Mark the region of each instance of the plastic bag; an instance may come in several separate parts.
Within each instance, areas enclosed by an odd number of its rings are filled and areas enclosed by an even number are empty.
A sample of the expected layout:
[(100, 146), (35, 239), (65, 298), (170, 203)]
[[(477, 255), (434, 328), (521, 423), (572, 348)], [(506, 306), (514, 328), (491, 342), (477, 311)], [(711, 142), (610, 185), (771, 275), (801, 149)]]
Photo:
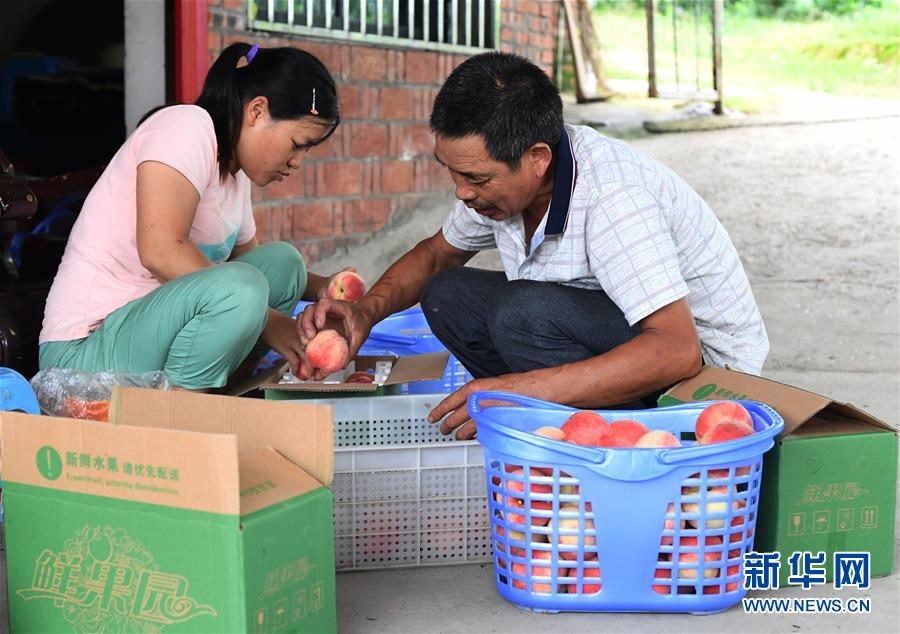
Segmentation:
[(114, 385), (155, 389), (172, 389), (162, 371), (137, 374), (112, 371), (108, 372), (92, 373), (69, 369), (50, 368), (41, 371), (31, 379), (31, 385), (37, 397), (42, 413), (46, 415), (104, 421), (108, 421), (109, 406), (112, 390)]

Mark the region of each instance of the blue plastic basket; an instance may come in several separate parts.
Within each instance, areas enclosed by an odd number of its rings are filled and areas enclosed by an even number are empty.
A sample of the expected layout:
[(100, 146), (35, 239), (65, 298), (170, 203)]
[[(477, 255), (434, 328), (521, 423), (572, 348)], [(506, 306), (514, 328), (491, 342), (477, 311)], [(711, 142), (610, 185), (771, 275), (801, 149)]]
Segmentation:
[(25, 413), (39, 415), (40, 411), (39, 404), (34, 392), (29, 383), (23, 376), (14, 370), (0, 366), (0, 410), (13, 411), (20, 411)]
[[(359, 354), (374, 356), (384, 355), (405, 356), (446, 351), (446, 347), (433, 335), (420, 307), (416, 306), (394, 314), (381, 321), (373, 327), (369, 337), (360, 348)], [(451, 393), (464, 385), (473, 378), (452, 354), (449, 359), (442, 380), (422, 381), (401, 385), (401, 394), (418, 394)], [(272, 366), (277, 355), (269, 353), (256, 368), (257, 372)], [(295, 319), (311, 302), (300, 301), (294, 312)]]
[[(783, 428), (782, 418), (768, 406), (753, 401), (738, 401), (751, 413), (757, 433), (731, 442), (699, 445), (684, 439), (682, 447), (653, 449), (612, 449), (580, 446), (532, 434), (541, 426), (561, 427), (575, 409), (517, 395), (495, 392), (478, 392), (469, 397), (468, 408), (478, 427), (477, 437), (484, 448), (487, 488), (497, 589), (503, 597), (522, 607), (538, 611), (633, 611), (712, 613), (726, 609), (743, 598), (743, 554), (752, 550), (764, 452), (773, 446), (773, 439)], [(697, 416), (711, 401), (650, 410), (598, 412), (608, 421), (635, 419), (650, 428), (692, 435)], [(517, 405), (481, 406), (483, 401), (501, 401)]]
[[(35, 394), (28, 381), (20, 374), (14, 370), (0, 366), (0, 410), (17, 411), (40, 416), (40, 407)], [(3, 510), (2, 503), (0, 503), (0, 523), (3, 523)], [(2, 488), (2, 481), (0, 481), (0, 488)]]

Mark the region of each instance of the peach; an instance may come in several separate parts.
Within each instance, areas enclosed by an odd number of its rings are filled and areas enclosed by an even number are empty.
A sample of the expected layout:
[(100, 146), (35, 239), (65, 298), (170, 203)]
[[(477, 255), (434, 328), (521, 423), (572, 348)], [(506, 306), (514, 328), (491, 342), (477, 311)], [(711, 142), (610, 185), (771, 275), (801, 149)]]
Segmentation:
[[(505, 499), (506, 506), (523, 509), (525, 505), (524, 492), (524, 482), (513, 480), (506, 480), (506, 489), (509, 493)], [(531, 483), (529, 489), (531, 494), (549, 494), (553, 491), (550, 484)], [(552, 510), (552, 502), (548, 500), (531, 499), (529, 508), (544, 511)], [(531, 526), (543, 526), (549, 523), (551, 518), (531, 515)], [(507, 522), (515, 524), (525, 524), (525, 516), (510, 512), (507, 518)], [(524, 471), (520, 468), (513, 468), (509, 473), (522, 478)], [(542, 477), (544, 474), (533, 467), (530, 471), (531, 477)], [(493, 476), (492, 482), (499, 487), (501, 481), (498, 476)], [(502, 501), (504, 496), (495, 493), (495, 499)]]
[(370, 374), (366, 372), (353, 372), (344, 382), (351, 383), (373, 383), (374, 377)]
[(698, 444), (709, 444), (734, 440), (751, 435), (755, 432), (753, 428), (742, 423), (729, 422), (725, 421), (717, 424), (708, 430), (704, 436), (698, 442)]
[[(528, 578), (539, 577), (550, 577), (553, 570), (549, 567), (537, 565), (530, 562), (527, 564), (513, 563), (511, 568), (513, 573), (524, 576)], [(546, 593), (551, 593), (551, 585), (546, 583), (535, 583), (532, 578), (530, 585), (531, 585), (531, 592)], [(551, 558), (551, 553), (543, 550), (532, 550), (532, 560), (549, 561)], [(518, 589), (523, 590), (528, 590), (525, 580), (513, 579), (513, 586)]]
[(609, 427), (608, 432), (603, 439), (601, 446), (613, 448), (629, 448), (634, 447), (636, 442), (644, 435), (648, 433), (648, 429), (639, 422), (632, 420), (623, 420), (613, 422)]
[[(587, 578), (601, 578), (601, 568), (589, 568), (585, 567), (583, 570), (583, 584), (580, 591), (577, 584), (568, 584), (566, 588), (567, 594), (594, 594), (600, 591), (602, 587), (602, 583), (592, 584), (587, 584)], [(578, 578), (578, 572), (576, 568), (569, 568), (566, 572), (567, 578)]]
[[(494, 543), (497, 549), (498, 550), (505, 553), (506, 549), (505, 544), (501, 541), (495, 538)], [(505, 537), (506, 531), (502, 526), (495, 526), (494, 529), (495, 533), (500, 537)]]
[[(731, 531), (729, 535), (729, 543), (740, 542), (744, 540), (744, 530), (739, 530), (735, 531), (734, 527), (744, 526), (745, 518), (741, 515), (737, 515), (731, 521)], [(753, 536), (753, 527), (748, 527), (746, 531), (746, 535), (748, 539)]]
[[(707, 487), (707, 501), (705, 507), (705, 516), (728, 513), (728, 500), (724, 499), (728, 494), (728, 486)], [(726, 518), (711, 518), (705, 520), (706, 529), (717, 529), (725, 527)], [(700, 514), (700, 502), (687, 502), (682, 504), (682, 509), (684, 513)], [(695, 487), (683, 487), (683, 495), (699, 496), (699, 489)], [(733, 500), (730, 507), (735, 510), (742, 509), (745, 505), (744, 500)], [(700, 518), (690, 520), (695, 526), (699, 526)]]
[[(687, 564), (692, 565), (698, 563), (698, 552), (680, 552), (678, 556), (679, 564)], [(680, 539), (679, 545), (680, 549), (686, 547), (695, 548), (699, 547), (697, 537), (691, 536), (685, 536)], [(680, 578), (685, 579), (696, 579), (699, 568), (680, 568), (678, 573)], [(704, 562), (710, 562), (721, 561), (722, 556), (722, 552), (710, 552), (708, 551), (704, 553)], [(717, 536), (710, 536), (705, 538), (705, 542), (706, 546), (718, 546), (723, 543), (721, 538)], [(709, 578), (718, 576), (719, 572), (716, 568), (709, 567), (702, 570), (704, 577)]]
[(650, 448), (673, 447), (677, 447), (681, 445), (679, 439), (669, 432), (662, 430), (654, 430), (646, 433), (639, 438), (633, 447), (640, 448)]
[(327, 288), (326, 293), (329, 298), (340, 300), (350, 303), (355, 303), (364, 296), (366, 292), (366, 288), (364, 280), (356, 273), (352, 271), (343, 271), (333, 276)]
[[(569, 561), (574, 561), (579, 559), (578, 552), (574, 551), (566, 551), (560, 550), (559, 555), (561, 559)], [(585, 550), (583, 557), (584, 561), (592, 561), (598, 559), (598, 553)]]
[[(704, 586), (703, 593), (706, 594), (719, 594), (721, 591), (719, 585), (707, 585), (709, 586)], [(739, 574), (741, 572), (738, 565), (728, 567), (726, 574), (726, 576), (731, 577)], [(725, 592), (734, 592), (738, 590), (739, 586), (738, 582), (729, 582), (725, 584)]]
[[(671, 579), (672, 573), (671, 569), (665, 568), (660, 568), (655, 570), (654, 579)], [(670, 594), (671, 590), (671, 585), (653, 584), (652, 589), (659, 594)]]
[[(675, 519), (667, 517), (664, 521), (664, 530), (671, 531), (674, 533), (678, 531), (675, 530)], [(662, 535), (661, 544), (669, 546), (673, 544), (673, 537), (668, 535)], [(669, 503), (666, 511), (667, 515), (674, 515), (674, 503)], [(679, 529), (684, 529), (684, 520), (679, 520)]]
[(608, 429), (607, 423), (603, 417), (593, 411), (580, 411), (571, 415), (562, 426), (565, 441), (584, 446), (598, 446)]
[[(577, 546), (582, 539), (585, 546), (596, 546), (596, 537), (593, 535), (569, 534), (559, 534), (559, 544), (570, 546)], [(578, 517), (561, 517), (559, 520), (559, 528), (568, 530), (579, 531), (580, 527), (580, 521)], [(575, 513), (579, 512), (578, 503), (567, 502), (560, 505), (560, 511), (564, 512)], [(592, 519), (585, 519), (584, 524), (585, 531), (594, 529), (594, 523)], [(571, 558), (567, 555), (572, 555), (572, 560), (578, 555), (575, 553), (567, 552), (565, 558)]]
[(349, 361), (348, 357), (349, 351), (347, 340), (335, 330), (327, 329), (319, 332), (306, 346), (306, 355), (313, 367), (331, 373), (338, 371), (345, 367)]
[(534, 431), (536, 435), (552, 439), (561, 441), (565, 440), (565, 434), (562, 429), (550, 426), (543, 426)]
[[(560, 484), (560, 495), (579, 495), (579, 488), (578, 484)], [(572, 478), (572, 476), (566, 472), (560, 471), (560, 478)]]
[(717, 424), (723, 422), (733, 422), (743, 424), (753, 429), (753, 422), (751, 416), (743, 406), (736, 402), (732, 401), (718, 401), (706, 407), (700, 414), (697, 419), (695, 426), (695, 434), (698, 441), (702, 440), (705, 435)]

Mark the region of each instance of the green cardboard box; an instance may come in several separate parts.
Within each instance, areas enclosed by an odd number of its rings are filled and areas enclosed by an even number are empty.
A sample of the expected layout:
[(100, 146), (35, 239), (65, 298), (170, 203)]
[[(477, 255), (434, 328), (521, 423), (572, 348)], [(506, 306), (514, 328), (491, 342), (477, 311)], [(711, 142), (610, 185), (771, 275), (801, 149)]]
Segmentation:
[(331, 482), (333, 457), (331, 407), (286, 404), (230, 397), (116, 388), (109, 413), (112, 424), (2, 412), (0, 418), (7, 552), (10, 630), (22, 632), (335, 632), (336, 624)]
[(736, 399), (754, 400), (770, 405), (785, 419), (784, 431), (764, 457), (761, 494), (754, 547), (757, 552), (781, 552), (779, 583), (784, 586), (790, 573), (788, 559), (794, 551), (826, 552), (827, 581), (832, 582), (832, 557), (835, 552), (871, 552), (870, 572), (872, 576), (886, 576), (892, 572), (898, 459), (898, 434), (896, 429), (855, 407), (797, 388), (747, 374), (719, 368), (705, 367), (697, 376), (677, 384), (658, 399), (661, 406), (690, 401)]

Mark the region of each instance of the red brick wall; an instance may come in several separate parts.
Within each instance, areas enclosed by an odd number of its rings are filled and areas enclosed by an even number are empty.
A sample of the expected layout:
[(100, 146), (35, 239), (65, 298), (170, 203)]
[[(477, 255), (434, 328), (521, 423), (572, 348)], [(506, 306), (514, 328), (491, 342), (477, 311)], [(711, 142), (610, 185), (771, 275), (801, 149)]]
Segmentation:
[[(445, 200), (452, 187), (449, 176), (433, 158), (433, 144), (428, 122), (431, 106), (444, 78), (467, 56), (458, 54), (358, 44), (349, 42), (247, 31), (246, 0), (210, 0), (208, 43), (211, 63), (224, 46), (236, 41), (252, 41), (264, 46), (298, 46), (316, 55), (332, 73), (338, 85), (343, 122), (330, 140), (309, 152), (303, 167), (288, 179), (262, 189), (253, 187), (254, 212), (260, 240), (287, 240), (295, 243), (310, 264), (361, 242), (400, 214), (438, 197)], [(556, 0), (502, 0), (500, 33), (501, 49), (515, 52), (533, 59), (552, 76), (559, 4)]]

